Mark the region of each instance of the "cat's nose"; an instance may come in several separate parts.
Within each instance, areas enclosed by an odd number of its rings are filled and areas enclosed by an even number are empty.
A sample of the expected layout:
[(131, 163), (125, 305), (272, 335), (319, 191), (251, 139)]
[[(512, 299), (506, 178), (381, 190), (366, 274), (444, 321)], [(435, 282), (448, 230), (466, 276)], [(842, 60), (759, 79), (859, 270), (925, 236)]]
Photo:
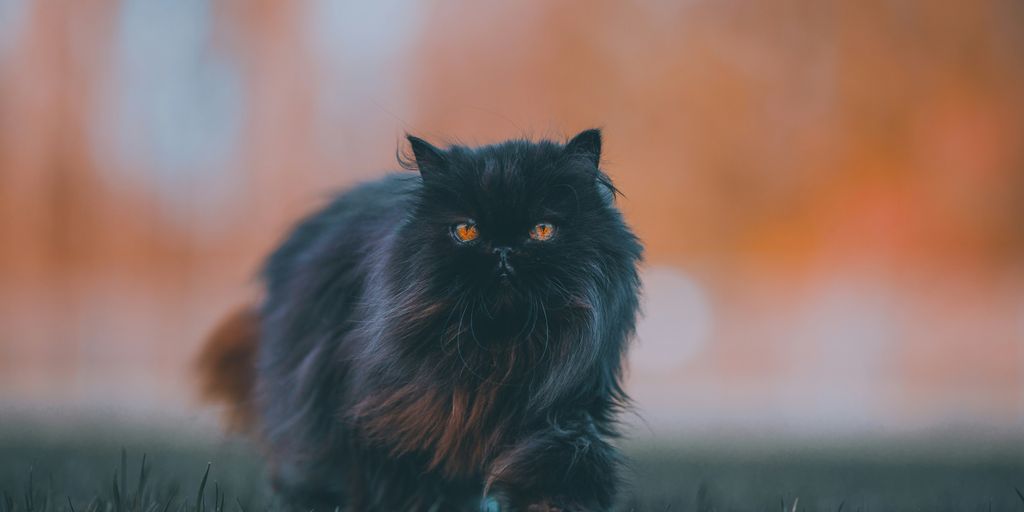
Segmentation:
[(498, 271), (503, 277), (513, 273), (513, 268), (510, 262), (510, 256), (513, 252), (513, 248), (506, 246), (498, 246), (493, 248), (492, 253), (498, 256), (499, 260), (498, 265)]
[(508, 246), (497, 246), (492, 249), (493, 254), (498, 255), (502, 259), (507, 259), (512, 252), (512, 248)]

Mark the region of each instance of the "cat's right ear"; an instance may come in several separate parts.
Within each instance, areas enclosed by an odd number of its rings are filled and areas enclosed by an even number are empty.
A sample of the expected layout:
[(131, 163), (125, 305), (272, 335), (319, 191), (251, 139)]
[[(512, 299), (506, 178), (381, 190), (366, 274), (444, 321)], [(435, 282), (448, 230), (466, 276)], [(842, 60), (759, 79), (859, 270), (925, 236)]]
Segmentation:
[(404, 159), (400, 157), (400, 163), (406, 168), (418, 170), (425, 179), (432, 174), (440, 171), (445, 166), (445, 155), (444, 151), (417, 137), (407, 134), (406, 137), (410, 145), (413, 155), (413, 162), (409, 162), (407, 158)]
[(598, 167), (600, 162), (602, 141), (601, 131), (598, 129), (588, 129), (574, 136), (565, 146), (565, 152), (570, 155), (581, 157), (592, 163), (594, 167)]

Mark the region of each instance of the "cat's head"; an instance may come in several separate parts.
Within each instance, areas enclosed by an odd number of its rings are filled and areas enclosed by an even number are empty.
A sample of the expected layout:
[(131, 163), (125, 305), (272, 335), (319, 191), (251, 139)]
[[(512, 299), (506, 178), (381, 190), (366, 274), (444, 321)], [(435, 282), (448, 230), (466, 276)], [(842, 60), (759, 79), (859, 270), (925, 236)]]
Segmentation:
[(617, 192), (607, 175), (600, 170), (601, 132), (593, 128), (577, 135), (567, 142), (514, 140), (475, 148), (455, 145), (442, 149), (410, 135), (411, 156), (403, 161), (406, 167), (419, 170), (423, 184), (417, 209), (405, 229), (405, 242), (414, 245), (419, 268), (428, 269), (429, 289), (485, 311), (499, 325), (503, 316), (512, 319), (540, 308), (595, 307), (595, 288), (609, 283), (608, 273), (620, 268), (633, 269), (640, 247), (613, 203)]

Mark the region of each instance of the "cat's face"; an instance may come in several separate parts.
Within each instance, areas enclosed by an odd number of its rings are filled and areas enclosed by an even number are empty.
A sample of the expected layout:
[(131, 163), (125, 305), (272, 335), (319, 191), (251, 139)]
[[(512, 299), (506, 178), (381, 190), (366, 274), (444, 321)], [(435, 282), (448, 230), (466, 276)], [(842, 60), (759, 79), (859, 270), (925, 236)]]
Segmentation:
[(442, 151), (417, 138), (410, 138), (424, 185), (419, 208), (407, 229), (415, 233), (416, 258), (422, 258), (430, 270), (430, 288), (436, 292), (450, 294), (458, 300), (487, 308), (488, 313), (504, 314), (541, 304), (545, 307), (586, 306), (587, 294), (600, 280), (598, 259), (615, 256), (615, 244), (633, 241), (614, 208), (612, 187), (606, 176), (598, 170), (601, 134), (595, 130), (583, 132), (568, 143), (514, 141), (473, 149), (457, 146)]

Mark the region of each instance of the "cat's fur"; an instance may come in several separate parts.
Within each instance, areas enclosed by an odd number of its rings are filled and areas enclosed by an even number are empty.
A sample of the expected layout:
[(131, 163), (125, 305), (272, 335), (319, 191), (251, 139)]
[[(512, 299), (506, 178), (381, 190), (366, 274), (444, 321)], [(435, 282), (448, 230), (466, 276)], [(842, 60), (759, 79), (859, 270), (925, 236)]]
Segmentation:
[[(613, 503), (618, 483), (619, 454), (609, 441), (616, 436), (615, 416), (626, 400), (620, 381), (623, 359), (638, 307), (637, 267), (642, 248), (614, 204), (616, 190), (599, 167), (601, 135), (589, 129), (566, 143), (514, 140), (490, 146), (438, 148), (409, 136), (412, 152), (404, 166), (420, 171), (392, 175), (353, 188), (298, 225), (268, 259), (262, 273), (266, 294), (261, 306), (238, 314), (208, 346), (203, 358), (208, 392), (234, 399), (239, 415), (266, 448), (276, 487), (296, 504), (331, 510), (337, 505), (355, 510), (501, 510), (607, 510)], [(245, 346), (255, 350), (254, 385), (230, 387), (232, 365), (245, 364)], [(480, 238), (463, 244), (452, 235), (452, 225), (474, 219)], [(548, 241), (532, 240), (527, 233), (538, 221), (555, 224), (555, 235)], [(500, 276), (495, 246), (510, 247), (511, 276)]]

